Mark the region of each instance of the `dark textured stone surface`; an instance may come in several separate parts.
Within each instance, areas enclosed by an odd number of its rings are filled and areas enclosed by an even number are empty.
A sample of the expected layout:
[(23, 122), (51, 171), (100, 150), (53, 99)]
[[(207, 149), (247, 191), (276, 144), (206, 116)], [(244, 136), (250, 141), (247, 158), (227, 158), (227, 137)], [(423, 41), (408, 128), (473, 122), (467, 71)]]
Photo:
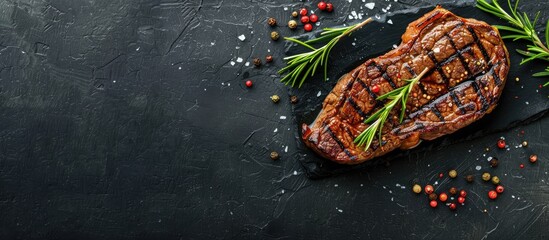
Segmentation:
[[(393, 161), (390, 167), (380, 166), (323, 180), (308, 180), (296, 156), (297, 145), (293, 137), (298, 130), (293, 118), (287, 88), (278, 82), (276, 71), (282, 64), (284, 42), (269, 42), (268, 16), (276, 17), (282, 25), (289, 20), (290, 11), (311, 3), (289, 1), (156, 1), (0, 0), (0, 213), (0, 239), (301, 239), (305, 238), (450, 239), (547, 238), (549, 188), (547, 135), (549, 119), (545, 118), (525, 126), (449, 146), (439, 151), (428, 151)], [(439, 179), (439, 191), (454, 186), (470, 189), (466, 205), (453, 212), (428, 207), (426, 197), (410, 193), (413, 181), (434, 183), (439, 173), (455, 167), (460, 174), (489, 171), (500, 176), (507, 190), (497, 201), (489, 201), (485, 195), (493, 186), (477, 181), (470, 186), (459, 178), (455, 180)], [(319, 14), (324, 27), (354, 22), (347, 17), (353, 10), (374, 15), (391, 4), (390, 12), (422, 6), (431, 6), (442, 1), (377, 1), (374, 10), (365, 9), (363, 1), (334, 1), (337, 10), (332, 14)], [(250, 63), (253, 57), (262, 57), (271, 53), (276, 60), (257, 69)], [(547, 10), (547, 4), (536, 1), (524, 1), (524, 11)], [(495, 149), (495, 141), (501, 136), (507, 137), (509, 151)], [(498, 156), (500, 163), (497, 169), (488, 169), (487, 156)], [(532, 166), (527, 159), (531, 153), (538, 153), (539, 162)], [(281, 159), (273, 162), (268, 156), (273, 149), (280, 153)], [(269, 98), (273, 93), (282, 96), (280, 104), (273, 104)], [(282, 26), (278, 29), (283, 36), (296, 34)], [(254, 87), (248, 90), (244, 85), (245, 79), (253, 79)], [(525, 139), (529, 141), (529, 148), (514, 148)], [(237, 38), (242, 33), (247, 37), (243, 42)], [(519, 67), (528, 72), (529, 64)]]

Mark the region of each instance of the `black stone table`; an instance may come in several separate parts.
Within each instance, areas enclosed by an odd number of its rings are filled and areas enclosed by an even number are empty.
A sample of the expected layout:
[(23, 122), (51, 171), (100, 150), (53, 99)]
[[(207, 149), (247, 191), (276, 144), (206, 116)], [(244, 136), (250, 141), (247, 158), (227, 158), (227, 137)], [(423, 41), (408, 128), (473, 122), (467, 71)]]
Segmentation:
[[(317, 180), (308, 178), (296, 156), (298, 145), (294, 138), (298, 128), (288, 96), (292, 90), (280, 83), (278, 73), (287, 47), (283, 41), (272, 42), (269, 38), (270, 28), (266, 23), (267, 16), (277, 17), (281, 26), (276, 28), (284, 37), (300, 34), (302, 30), (292, 32), (285, 27), (292, 11), (304, 6), (314, 9), (317, 1), (171, 0), (41, 0), (0, 0), (0, 214), (0, 239), (395, 239), (547, 239), (549, 192), (548, 135), (549, 121), (547, 117), (503, 131), (447, 146), (440, 150), (418, 152), (393, 160), (389, 166), (381, 165)], [(433, 6), (473, 5), (473, 1), (371, 0), (334, 0), (335, 13), (319, 13), (321, 27), (355, 23), (361, 18)], [(430, 209), (426, 196), (412, 194), (411, 187), (414, 182), (434, 184), (438, 192), (453, 186), (468, 189), (466, 204), (453, 213), (445, 206)], [(479, 179), (484, 170), (499, 176), (506, 189), (494, 202), (486, 194), (494, 186)], [(549, 3), (523, 0), (520, 9), (530, 13), (542, 11), (540, 22), (547, 22)], [(251, 61), (255, 57), (263, 57), (272, 54), (275, 61), (256, 69)], [(495, 142), (503, 136), (509, 146), (503, 150), (495, 148)], [(488, 157), (498, 157), (500, 166), (491, 169), (487, 162)], [(445, 177), (449, 169), (456, 169), (460, 175), (452, 180)], [(466, 183), (462, 177), (468, 174), (477, 176), (473, 184)], [(281, 153), (278, 162), (268, 158), (271, 150)], [(274, 93), (282, 97), (280, 103), (274, 105), (269, 98)], [(528, 163), (528, 156), (535, 153), (540, 157), (536, 164)], [(527, 72), (530, 66), (546, 63), (537, 62), (530, 65), (512, 66)], [(532, 88), (532, 94), (549, 94), (547, 89)], [(251, 78), (255, 85), (248, 89), (243, 82)], [(522, 82), (543, 80), (522, 77)], [(528, 147), (520, 146), (525, 139)]]

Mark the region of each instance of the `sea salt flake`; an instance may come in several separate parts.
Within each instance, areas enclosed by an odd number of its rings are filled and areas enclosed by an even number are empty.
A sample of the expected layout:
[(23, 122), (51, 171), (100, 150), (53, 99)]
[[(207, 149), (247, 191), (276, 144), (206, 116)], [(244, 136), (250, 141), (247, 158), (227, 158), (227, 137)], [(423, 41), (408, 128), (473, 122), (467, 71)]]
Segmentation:
[(280, 119), (284, 120), (285, 118), (286, 120), (286, 116), (280, 116)]
[(436, 47), (438, 48), (434, 48), (433, 51), (435, 53), (439, 53), (440, 52), (440, 48)]
[(240, 57), (238, 57), (236, 61), (239, 63), (243, 62), (243, 59)]
[(483, 168), (479, 165), (477, 165), (475, 169), (478, 171), (479, 171)]
[(278, 128), (275, 128), (273, 132), (275, 133), (278, 132)]
[(366, 7), (371, 10), (375, 7), (375, 3), (371, 2), (372, 3), (366, 3), (365, 6)]
[(230, 63), (233, 67), (235, 64), (235, 62), (234, 61), (230, 61)]
[(319, 91), (316, 96), (319, 97), (321, 96), (321, 91)]
[(390, 18), (387, 22), (389, 24), (393, 24), (393, 22)]
[(246, 38), (244, 34), (241, 34), (243, 35), (238, 36), (238, 38), (240, 41), (244, 41)]
[(288, 152), (288, 146), (286, 146), (284, 151), (287, 152)]

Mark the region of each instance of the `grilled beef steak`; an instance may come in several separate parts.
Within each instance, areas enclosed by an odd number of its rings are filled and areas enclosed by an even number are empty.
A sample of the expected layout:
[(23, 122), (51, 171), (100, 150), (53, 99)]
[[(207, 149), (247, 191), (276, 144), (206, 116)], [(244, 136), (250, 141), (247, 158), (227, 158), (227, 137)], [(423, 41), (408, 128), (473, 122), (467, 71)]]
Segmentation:
[[(341, 164), (357, 164), (385, 154), (397, 148), (408, 149), (415, 147), (423, 140), (431, 140), (453, 132), (470, 124), (493, 110), (496, 105), (504, 87), (509, 68), (509, 55), (497, 30), (486, 23), (473, 19), (464, 19), (440, 7), (438, 7), (417, 20), (409, 24), (399, 47), (381, 56), (369, 60), (342, 77), (324, 101), (322, 110), (311, 125), (302, 124), (302, 137), (306, 145), (322, 156)], [(426, 68), (430, 69), (413, 88), (406, 105), (406, 118), (401, 124), (398, 119), (401, 107), (395, 107), (384, 126), (381, 141), (376, 137), (369, 149), (357, 145), (352, 141), (369, 126), (363, 121), (385, 104), (376, 97), (406, 84), (405, 79), (411, 79)], [(381, 90), (374, 93), (372, 86), (378, 86)]]

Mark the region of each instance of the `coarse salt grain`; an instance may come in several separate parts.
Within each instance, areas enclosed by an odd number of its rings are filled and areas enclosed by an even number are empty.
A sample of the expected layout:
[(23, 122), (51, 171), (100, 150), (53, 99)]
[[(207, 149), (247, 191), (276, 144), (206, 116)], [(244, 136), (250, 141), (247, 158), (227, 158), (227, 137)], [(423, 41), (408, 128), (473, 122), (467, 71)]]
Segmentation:
[(246, 38), (244, 34), (241, 34), (243, 35), (238, 36), (238, 38), (240, 41), (244, 41)]

